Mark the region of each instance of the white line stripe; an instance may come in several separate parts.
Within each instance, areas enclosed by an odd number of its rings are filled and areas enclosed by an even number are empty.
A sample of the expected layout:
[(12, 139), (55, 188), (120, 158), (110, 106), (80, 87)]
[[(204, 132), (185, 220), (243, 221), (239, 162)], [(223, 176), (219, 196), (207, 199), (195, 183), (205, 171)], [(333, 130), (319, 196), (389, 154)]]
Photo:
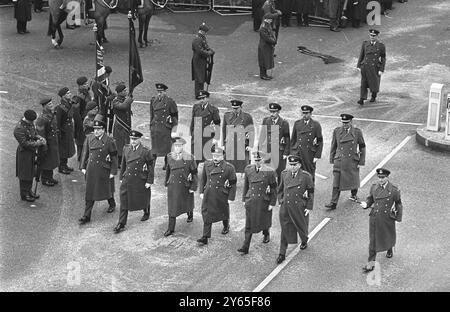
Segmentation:
[[(211, 91), (208, 93), (213, 94), (217, 94), (231, 96), (238, 96), (251, 97), (255, 97), (268, 98), (272, 96), (264, 95), (247, 94), (233, 93), (217, 92), (213, 92)], [(288, 98), (293, 98), (291, 97), (285, 97)], [(274, 95), (273, 97), (275, 97)]]
[[(177, 106), (182, 107), (192, 108), (194, 106), (191, 104), (176, 104)], [(132, 103), (143, 104), (150, 104), (150, 102), (148, 101), (138, 101), (136, 100)], [(215, 106), (219, 109), (226, 110), (229, 108), (219, 107)]]
[(414, 136), (412, 135), (411, 135), (407, 137), (395, 148), (375, 167), (363, 180), (360, 184), (360, 188), (362, 188), (376, 173), (376, 168), (383, 167), (399, 150), (408, 143), (408, 141)]
[(325, 180), (329, 178), (327, 177), (317, 173), (315, 173), (315, 176), (319, 178)]
[[(273, 270), (253, 291), (254, 292), (259, 292), (268, 285), (271, 281), (300, 251), (300, 244), (298, 244), (298, 246), (286, 257), (285, 261), (284, 261)], [(331, 220), (331, 218), (326, 217), (328, 218), (325, 218), (316, 226), (312, 232), (310, 232), (308, 242)]]
[(1, 94), (7, 94), (9, 92), (5, 91), (0, 91)]

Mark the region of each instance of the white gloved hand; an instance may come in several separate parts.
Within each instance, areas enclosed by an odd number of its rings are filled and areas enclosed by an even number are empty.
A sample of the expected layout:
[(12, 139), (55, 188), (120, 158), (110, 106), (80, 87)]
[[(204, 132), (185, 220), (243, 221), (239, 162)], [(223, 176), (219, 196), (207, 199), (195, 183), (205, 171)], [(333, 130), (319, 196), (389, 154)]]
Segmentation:
[(81, 169), (82, 173), (85, 174), (86, 174), (86, 169)]
[(268, 210), (269, 211), (270, 211), (276, 206), (269, 205)]
[(200, 193), (200, 197), (202, 200), (204, 196), (203, 192), (201, 195)]
[(383, 72), (379, 71), (378, 70), (378, 75), (381, 76)]
[(367, 203), (365, 202), (361, 202), (360, 204), (363, 209), (366, 209), (367, 207)]
[(111, 174), (109, 176), (110, 179), (114, 178), (114, 176), (115, 175)]
[(145, 188), (147, 188), (147, 189), (151, 187), (152, 184), (148, 183), (145, 183)]
[(228, 200), (229, 205), (232, 201), (230, 200)]
[(313, 161), (315, 164), (319, 159), (320, 158), (315, 158), (314, 156)]
[(189, 193), (194, 193), (194, 190), (191, 190), (190, 188)]
[(306, 209), (304, 210), (305, 212), (305, 216), (307, 216), (309, 214), (310, 210)]

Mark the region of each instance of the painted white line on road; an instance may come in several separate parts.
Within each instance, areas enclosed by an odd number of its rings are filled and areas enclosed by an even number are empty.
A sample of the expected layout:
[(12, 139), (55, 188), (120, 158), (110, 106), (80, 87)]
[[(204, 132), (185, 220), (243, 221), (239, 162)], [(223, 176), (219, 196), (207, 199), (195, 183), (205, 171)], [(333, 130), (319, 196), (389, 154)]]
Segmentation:
[(9, 92), (5, 91), (0, 91), (0, 94), (7, 94)]
[[(384, 123), (399, 124), (403, 125), (422, 126), (423, 124), (424, 123), (406, 122), (399, 121), (385, 120), (371, 119), (365, 118), (353, 118), (353, 120), (363, 121), (374, 122)], [(315, 117), (324, 118), (339, 119), (340, 121), (341, 117), (339, 116), (334, 116), (326, 115), (314, 114)], [(287, 120), (298, 120), (299, 118), (282, 117)]]
[[(176, 104), (177, 106), (182, 107), (192, 108), (194, 106), (191, 104)], [(148, 101), (138, 101), (136, 100), (132, 103), (145, 104), (150, 104), (150, 102)], [(226, 110), (229, 108), (219, 107), (215, 106), (219, 109)]]
[[(286, 258), (286, 259), (271, 272), (252, 292), (259, 292), (266, 287), (291, 260), (299, 253), (300, 249), (300, 244), (298, 244), (298, 245)], [(310, 232), (308, 242), (331, 220), (331, 218), (326, 217), (328, 218), (325, 218), (314, 228), (312, 232)]]
[(315, 176), (319, 178), (325, 180), (329, 178), (327, 177), (317, 173), (315, 173)]
[(376, 173), (376, 168), (379, 168), (384, 166), (400, 149), (407, 144), (409, 140), (414, 136), (412, 135), (411, 135), (407, 137), (396, 147), (376, 166), (363, 180), (360, 184), (360, 188), (362, 188)]
[(211, 91), (208, 93), (213, 94), (217, 94), (231, 96), (236, 96), (253, 97), (257, 97), (264, 98), (275, 97), (273, 96), (264, 95), (248, 94), (233, 93), (223, 92), (215, 92)]

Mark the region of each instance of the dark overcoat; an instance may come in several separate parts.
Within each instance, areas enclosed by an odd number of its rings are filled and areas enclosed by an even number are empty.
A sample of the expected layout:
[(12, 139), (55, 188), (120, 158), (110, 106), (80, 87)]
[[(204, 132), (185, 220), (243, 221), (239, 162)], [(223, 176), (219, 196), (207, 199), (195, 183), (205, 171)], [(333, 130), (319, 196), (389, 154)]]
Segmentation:
[[(310, 174), (303, 170), (299, 170), (294, 178), (292, 176), (290, 171), (284, 170), (281, 175), (281, 180), (278, 187), (278, 199), (280, 206), (279, 214), (281, 229), (281, 235), (284, 236), (288, 244), (297, 244), (297, 233), (300, 235), (302, 242), (307, 242), (308, 236), (309, 213), (306, 217), (305, 214), (304, 209), (313, 210), (314, 194), (314, 183)], [(303, 198), (306, 190), (309, 197), (307, 199)]]
[(109, 178), (109, 174), (116, 175), (118, 167), (117, 150), (114, 139), (105, 133), (100, 139), (93, 134), (88, 135), (85, 141), (80, 165), (80, 169), (86, 169), (86, 190), (85, 199), (97, 201), (104, 200), (114, 197), (114, 178)]
[(360, 178), (358, 165), (365, 166), (366, 147), (363, 136), (362, 131), (358, 128), (351, 126), (348, 132), (342, 127), (338, 127), (334, 129), (330, 151), (330, 161), (333, 165), (333, 187), (337, 187), (341, 191), (356, 189), (360, 188)]
[(31, 21), (32, 19), (32, 13), (31, 9), (32, 5), (32, 1), (30, 0), (19, 0), (16, 2), (14, 2), (14, 17), (17, 21), (24, 22)]
[(31, 124), (21, 119), (17, 124), (14, 129), (13, 134), (19, 144), (16, 151), (16, 176), (21, 180), (25, 180), (32, 181), (36, 173), (35, 170), (35, 159), (37, 148), (41, 145), (38, 141), (39, 136), (37, 134), (34, 124)]
[(258, 47), (258, 61), (259, 67), (267, 70), (274, 68), (274, 49), (276, 44), (276, 40), (274, 31), (269, 27), (263, 26), (267, 24), (265, 24), (264, 22), (259, 29), (260, 39)]
[(134, 151), (131, 145), (128, 144), (123, 147), (123, 156), (121, 162), (121, 167), (119, 175), (119, 178), (122, 182), (120, 186), (120, 199), (121, 209), (130, 211), (147, 210), (150, 205), (151, 195), (151, 188), (145, 188), (145, 184), (148, 183), (153, 184), (154, 180), (154, 159), (149, 148), (146, 147), (141, 144)]
[(366, 5), (367, 7), (368, 0), (351, 0), (353, 1), (348, 1), (347, 10), (349, 15), (351, 19), (356, 20), (364, 21), (366, 20), (367, 12)]
[(202, 172), (202, 177), (200, 180), (200, 186), (199, 188), (200, 194), (204, 194), (202, 202), (202, 215), (204, 223), (212, 223), (224, 220), (229, 220), (230, 214), (228, 200), (234, 201), (236, 194), (236, 173), (233, 165), (226, 161), (221, 161), (217, 167), (212, 160), (206, 160)]
[(386, 56), (386, 52), (385, 45), (377, 40), (373, 46), (368, 39), (363, 42), (360, 53), (360, 55), (358, 60), (357, 67), (361, 69), (361, 87), (369, 88), (371, 92), (379, 92), (380, 81), (381, 77), (378, 75), (378, 71), (384, 72), (385, 68)]
[[(401, 200), (400, 191), (396, 186), (388, 182), (384, 188), (378, 184), (373, 184), (370, 190), (370, 194), (367, 198), (367, 208), (372, 207), (369, 220), (369, 234), (370, 244), (369, 249), (378, 252), (387, 250), (395, 246), (396, 240), (396, 235), (395, 222), (402, 222), (403, 208)], [(392, 213), (392, 209), (396, 211), (396, 214)]]
[(59, 131), (59, 148), (60, 158), (68, 158), (72, 157), (75, 153), (74, 132), (74, 128), (73, 117), (74, 113), (71, 100), (70, 102), (63, 99), (61, 99), (61, 103), (55, 108), (57, 124)]
[(130, 142), (129, 133), (126, 127), (131, 130), (131, 114), (132, 116), (131, 107), (132, 102), (133, 104), (133, 99), (130, 97), (125, 97), (118, 95), (112, 102), (112, 104), (114, 115), (113, 136), (116, 142), (117, 147), (118, 151), (118, 155), (121, 157), (124, 146)]
[(193, 58), (192, 56), (191, 66), (192, 80), (198, 83), (202, 83), (206, 82), (206, 71), (207, 67), (208, 57), (213, 54), (212, 50), (208, 46), (205, 35), (198, 33), (192, 42)]
[(83, 145), (86, 137), (83, 128), (83, 121), (86, 115), (86, 104), (92, 99), (89, 91), (85, 90), (79, 90), (77, 95), (73, 97), (73, 107), (74, 113), (73, 117), (74, 121), (74, 137), (77, 145)]
[(343, 7), (345, 0), (328, 0), (328, 13), (330, 18), (333, 19), (340, 19), (343, 9)]
[(184, 213), (192, 212), (194, 208), (194, 193), (198, 187), (198, 181), (197, 164), (193, 155), (183, 151), (183, 152), (179, 154), (174, 152), (167, 154), (167, 162), (165, 184), (167, 188), (168, 212), (169, 217), (176, 217)]
[[(210, 152), (212, 144), (212, 140), (216, 135), (218, 141), (220, 138), (220, 123), (221, 121), (218, 108), (208, 103), (204, 109), (202, 108), (202, 104), (198, 103), (193, 105), (192, 116), (190, 127), (191, 139), (191, 152), (195, 157), (197, 163), (205, 161), (207, 159), (211, 159), (211, 155)], [(210, 140), (211, 142), (205, 149), (205, 146)]]
[[(276, 169), (278, 180), (279, 181), (281, 172), (285, 169), (286, 165), (286, 159), (282, 156), (288, 156), (290, 153), (290, 134), (289, 125), (288, 121), (279, 116), (274, 125), (271, 117), (265, 117), (262, 123), (262, 127), (259, 136), (259, 150), (264, 151), (270, 154), (270, 162), (272, 167)], [(271, 137), (276, 136), (275, 140)], [(271, 149), (276, 147), (276, 150)]]
[(222, 129), (223, 144), (226, 152), (225, 159), (233, 165), (236, 171), (236, 172), (243, 173), (245, 168), (250, 162), (250, 153), (244, 149), (248, 146), (253, 147), (255, 134), (253, 120), (251, 115), (242, 111), (238, 114), (229, 111), (224, 114)]
[(295, 0), (294, 7), (294, 9), (292, 9), (298, 13), (296, 14), (314, 14), (314, 0)]
[(276, 172), (270, 167), (264, 164), (257, 171), (256, 165), (252, 164), (247, 166), (245, 169), (243, 195), (242, 201), (245, 203), (246, 215), (246, 228), (250, 228), (252, 233), (259, 233), (260, 231), (269, 229), (272, 224), (272, 210), (268, 210), (269, 206), (275, 206), (277, 195), (277, 179)]
[(150, 100), (150, 129), (152, 145), (152, 151), (158, 156), (166, 156), (171, 150), (172, 143), (171, 136), (172, 128), (178, 124), (178, 113), (177, 106), (174, 100), (166, 95), (165, 95), (160, 99), (155, 96)]
[(316, 165), (313, 161), (314, 158), (321, 158), (323, 147), (323, 141), (321, 125), (318, 121), (311, 119), (305, 124), (305, 120), (301, 119), (295, 122), (294, 124), (291, 141), (291, 153), (298, 155), (301, 157), (302, 168), (311, 174), (314, 180)]
[(56, 118), (55, 113), (53, 113), (49, 110), (46, 109), (36, 120), (36, 129), (38, 134), (46, 139), (47, 144), (39, 150), (44, 153), (42, 158), (40, 156), (40, 169), (45, 170), (52, 170), (58, 167), (60, 160), (59, 155), (58, 130)]

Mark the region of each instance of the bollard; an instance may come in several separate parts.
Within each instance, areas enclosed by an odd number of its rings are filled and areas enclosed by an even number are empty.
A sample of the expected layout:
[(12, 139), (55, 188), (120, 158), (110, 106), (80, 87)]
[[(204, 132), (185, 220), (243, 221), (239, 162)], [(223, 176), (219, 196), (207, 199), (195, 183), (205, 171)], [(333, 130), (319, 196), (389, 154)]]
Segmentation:
[(443, 84), (433, 83), (430, 88), (429, 97), (428, 113), (427, 122), (427, 130), (432, 131), (439, 131), (440, 127), (440, 115), (443, 98)]

